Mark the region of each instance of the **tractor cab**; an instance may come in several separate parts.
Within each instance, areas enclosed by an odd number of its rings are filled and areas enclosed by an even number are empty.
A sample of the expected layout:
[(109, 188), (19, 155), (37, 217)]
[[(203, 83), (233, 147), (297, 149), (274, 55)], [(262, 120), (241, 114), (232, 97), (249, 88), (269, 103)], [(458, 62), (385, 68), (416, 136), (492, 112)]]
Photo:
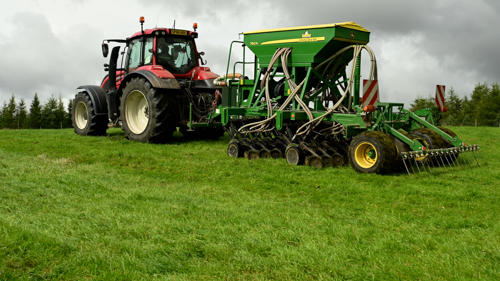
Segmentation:
[[(197, 51), (194, 39), (199, 35), (194, 31), (183, 30), (164, 28), (153, 28), (155, 29), (142, 30), (131, 37), (127, 39), (127, 45), (125, 63), (125, 75), (140, 69), (145, 66), (155, 66), (159, 70), (162, 68), (169, 72), (177, 78), (182, 78), (190, 73), (194, 68), (199, 66), (198, 60), (200, 56)], [(195, 29), (198, 25), (194, 24)]]

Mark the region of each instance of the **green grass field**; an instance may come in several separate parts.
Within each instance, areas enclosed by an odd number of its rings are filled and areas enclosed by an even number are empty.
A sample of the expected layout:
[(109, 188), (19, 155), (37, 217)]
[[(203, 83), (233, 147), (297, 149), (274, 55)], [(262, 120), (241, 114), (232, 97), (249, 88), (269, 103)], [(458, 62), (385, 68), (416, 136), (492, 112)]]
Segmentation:
[(288, 279), (303, 280), (326, 279), (347, 280), (467, 280), (471, 279), (500, 280), (500, 128), (454, 127), (457, 134), (468, 144), (475, 143), (481, 145), (482, 167), (436, 170), (437, 175), (422, 174), (412, 178), (405, 174), (386, 175), (358, 174), (349, 166), (327, 169), (288, 165), (285, 160), (261, 159), (255, 161), (227, 158), (226, 153), (228, 136), (218, 141), (186, 141), (178, 134), (173, 143), (165, 145), (142, 144), (125, 140), (119, 129), (109, 130), (107, 137), (81, 137), (69, 130), (0, 130), (0, 280), (7, 280), (239, 280)]

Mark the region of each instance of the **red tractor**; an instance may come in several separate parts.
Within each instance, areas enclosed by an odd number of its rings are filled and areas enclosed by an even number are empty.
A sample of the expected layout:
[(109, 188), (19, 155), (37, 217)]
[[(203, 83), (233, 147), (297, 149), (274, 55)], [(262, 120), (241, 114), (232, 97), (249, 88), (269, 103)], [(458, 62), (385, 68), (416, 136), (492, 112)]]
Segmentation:
[[(109, 124), (120, 124), (128, 139), (141, 142), (162, 143), (167, 142), (178, 128), (185, 136), (196, 137), (219, 138), (224, 132), (219, 121), (213, 117), (215, 109), (220, 102), (220, 86), (216, 86), (213, 82), (218, 76), (205, 66), (202, 57), (204, 53), (197, 50), (195, 40), (198, 36), (196, 22), (193, 26), (194, 31), (165, 28), (143, 29), (144, 18), (140, 17), (141, 31), (126, 39), (107, 39), (103, 41), (102, 48), (103, 56), (107, 58), (109, 51), (108, 42), (126, 44), (120, 55), (120, 46), (116, 46), (111, 50), (110, 63), (104, 65), (109, 74), (105, 76), (100, 86), (90, 85), (78, 87), (72, 110), (72, 121), (75, 132), (80, 135), (105, 135)], [(121, 68), (116, 66), (121, 54)]]

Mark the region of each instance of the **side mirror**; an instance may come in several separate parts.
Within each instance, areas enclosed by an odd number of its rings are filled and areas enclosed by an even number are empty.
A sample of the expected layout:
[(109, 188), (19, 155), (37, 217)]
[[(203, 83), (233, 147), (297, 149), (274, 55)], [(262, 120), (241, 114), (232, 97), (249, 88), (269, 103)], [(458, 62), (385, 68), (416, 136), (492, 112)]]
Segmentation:
[(109, 48), (108, 44), (104, 43), (102, 45), (102, 49), (103, 57), (106, 58), (107, 58), (107, 57), (109, 53)]
[(208, 61), (204, 61), (202, 57), (203, 56), (206, 54), (204, 52), (200, 52), (199, 51), (198, 56), (200, 60), (201, 65), (205, 65), (207, 62)]

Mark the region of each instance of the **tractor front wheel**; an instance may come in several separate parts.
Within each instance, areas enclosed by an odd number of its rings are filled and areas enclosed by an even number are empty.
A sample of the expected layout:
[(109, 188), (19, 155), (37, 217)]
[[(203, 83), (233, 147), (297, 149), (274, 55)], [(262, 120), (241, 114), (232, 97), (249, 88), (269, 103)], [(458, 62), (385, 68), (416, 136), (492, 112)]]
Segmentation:
[(157, 143), (163, 143), (168, 142), (171, 138), (173, 133), (176, 129), (176, 120), (178, 107), (176, 105), (174, 97), (164, 90), (153, 88), (150, 83), (143, 78), (139, 77), (133, 79), (126, 84), (121, 99), (120, 110), (122, 125), (125, 135), (128, 139), (140, 142)]
[(75, 133), (84, 136), (90, 135), (97, 136), (106, 135), (106, 131), (108, 126), (108, 118), (107, 114), (96, 115), (95, 108), (90, 98), (86, 92), (79, 92), (75, 97), (73, 101), (72, 110), (72, 124), (74, 128)]
[(397, 159), (397, 151), (395, 145), (389, 137), (384, 133), (376, 131), (372, 131), (370, 132), (364, 132), (357, 136), (350, 144), (348, 153), (350, 162), (354, 170), (361, 173), (372, 173), (385, 174), (391, 172)]

